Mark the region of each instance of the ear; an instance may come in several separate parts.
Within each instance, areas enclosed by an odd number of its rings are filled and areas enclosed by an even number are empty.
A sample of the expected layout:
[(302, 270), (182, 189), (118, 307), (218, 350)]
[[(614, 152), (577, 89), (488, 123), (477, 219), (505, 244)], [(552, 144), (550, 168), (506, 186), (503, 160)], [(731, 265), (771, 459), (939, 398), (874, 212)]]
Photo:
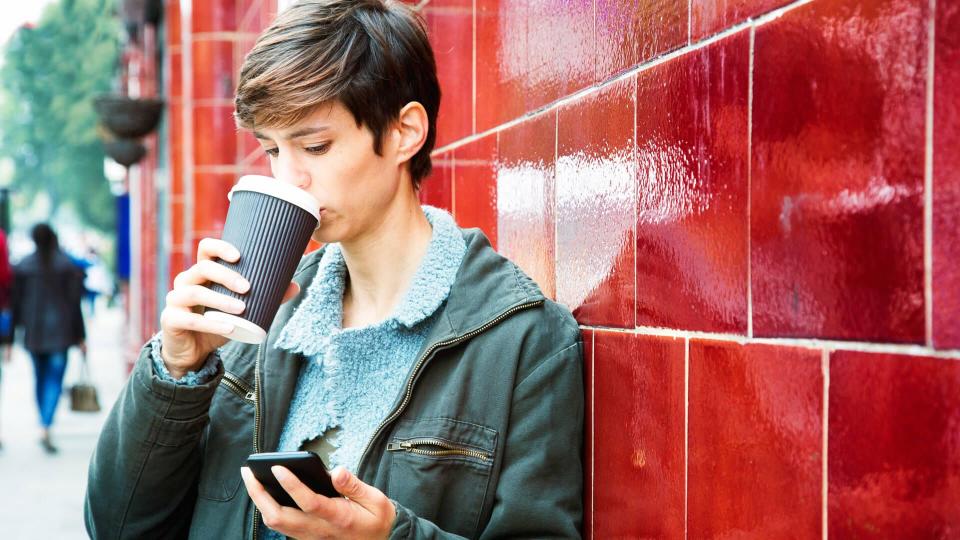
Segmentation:
[(399, 136), (396, 156), (398, 164), (410, 161), (422, 147), (425, 142), (429, 129), (429, 120), (424, 107), (419, 102), (410, 102), (401, 109), (397, 124), (397, 132)]

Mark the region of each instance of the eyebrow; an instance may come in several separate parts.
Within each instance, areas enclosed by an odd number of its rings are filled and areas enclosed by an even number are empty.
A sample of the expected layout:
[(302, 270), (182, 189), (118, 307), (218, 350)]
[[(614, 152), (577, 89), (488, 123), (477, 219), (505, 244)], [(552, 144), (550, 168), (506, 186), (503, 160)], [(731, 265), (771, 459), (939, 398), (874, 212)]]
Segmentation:
[[(331, 128), (326, 125), (322, 125), (318, 126), (313, 126), (301, 128), (284, 135), (284, 138), (288, 140), (294, 139), (308, 135), (310, 135), (329, 130)], [(253, 131), (253, 135), (258, 139), (270, 140), (271, 138), (262, 133), (257, 131)]]

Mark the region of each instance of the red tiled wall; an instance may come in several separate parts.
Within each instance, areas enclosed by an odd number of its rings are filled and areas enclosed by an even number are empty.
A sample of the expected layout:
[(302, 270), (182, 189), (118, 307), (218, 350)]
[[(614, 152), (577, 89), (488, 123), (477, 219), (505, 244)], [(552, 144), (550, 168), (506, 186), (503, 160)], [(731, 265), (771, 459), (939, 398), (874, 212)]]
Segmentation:
[[(686, 537), (806, 538), (819, 536), (954, 537), (960, 530), (960, 400), (960, 226), (960, 33), (960, 0), (574, 0), (431, 0), (418, 2), (435, 48), (443, 95), (433, 173), (422, 185), (422, 201), (452, 210), (461, 225), (482, 228), (496, 248), (516, 261), (550, 297), (570, 307), (584, 330), (587, 413), (584, 450), (586, 537)], [(216, 0), (187, 3), (167, 0), (168, 40), (172, 237), (171, 276), (193, 261), (196, 240), (221, 228), (228, 188), (240, 173), (269, 173), (268, 163), (251, 137), (232, 128), (230, 96), (242, 58), (276, 11), (276, 0)]]
[(597, 538), (791, 538), (830, 537), (945, 538), (960, 535), (960, 437), (960, 381), (960, 107), (960, 0), (895, 0), (604, 0), (582, 1), (430, 0), (420, 4), (436, 49), (442, 92), (435, 174), (423, 184), (423, 200), (452, 209), (461, 225), (481, 227), (499, 250), (519, 263), (549, 296), (570, 307), (584, 331), (587, 414), (585, 438), (585, 535)]

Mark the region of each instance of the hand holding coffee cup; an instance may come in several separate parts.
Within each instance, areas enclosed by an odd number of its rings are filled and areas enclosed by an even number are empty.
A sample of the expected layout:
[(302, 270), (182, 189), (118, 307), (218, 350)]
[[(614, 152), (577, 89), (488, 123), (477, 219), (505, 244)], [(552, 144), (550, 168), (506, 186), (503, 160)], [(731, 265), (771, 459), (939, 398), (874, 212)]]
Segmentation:
[(167, 295), (167, 304), (161, 316), (163, 359), (174, 378), (199, 368), (210, 353), (230, 339), (251, 343), (262, 343), (280, 305), (297, 294), (300, 288), (290, 280), (319, 220), (319, 205), (309, 193), (271, 178), (259, 176), (244, 176), (228, 195), (231, 200), (222, 239), (204, 239), (199, 244), (196, 264), (176, 277), (173, 290)]

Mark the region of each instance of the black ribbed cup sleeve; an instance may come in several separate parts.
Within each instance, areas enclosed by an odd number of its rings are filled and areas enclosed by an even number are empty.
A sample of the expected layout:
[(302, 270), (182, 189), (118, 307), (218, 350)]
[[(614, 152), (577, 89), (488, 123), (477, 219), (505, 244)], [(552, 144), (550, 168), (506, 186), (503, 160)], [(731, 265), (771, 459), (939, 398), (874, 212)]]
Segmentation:
[[(237, 263), (217, 261), (236, 271), (250, 282), (251, 286), (246, 294), (238, 294), (218, 284), (212, 284), (210, 288), (219, 293), (243, 300), (247, 308), (238, 316), (257, 325), (266, 331), (270, 328), (289, 283), (317, 225), (317, 219), (307, 211), (292, 203), (263, 193), (248, 191), (238, 191), (233, 194), (228, 211), (222, 239), (236, 247), (242, 255)], [(218, 311), (208, 307), (207, 311)]]

